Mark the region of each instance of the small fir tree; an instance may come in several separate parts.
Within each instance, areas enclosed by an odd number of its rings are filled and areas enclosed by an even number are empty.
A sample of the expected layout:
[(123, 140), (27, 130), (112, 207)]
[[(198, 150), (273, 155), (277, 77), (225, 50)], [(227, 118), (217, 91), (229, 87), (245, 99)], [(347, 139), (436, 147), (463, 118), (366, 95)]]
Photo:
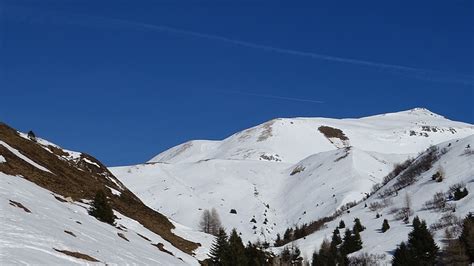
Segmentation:
[(106, 223), (113, 225), (114, 225), (115, 221), (115, 216), (111, 207), (107, 200), (106, 194), (101, 190), (99, 190), (96, 194), (91, 207), (89, 210), (89, 214), (95, 217), (99, 220)]

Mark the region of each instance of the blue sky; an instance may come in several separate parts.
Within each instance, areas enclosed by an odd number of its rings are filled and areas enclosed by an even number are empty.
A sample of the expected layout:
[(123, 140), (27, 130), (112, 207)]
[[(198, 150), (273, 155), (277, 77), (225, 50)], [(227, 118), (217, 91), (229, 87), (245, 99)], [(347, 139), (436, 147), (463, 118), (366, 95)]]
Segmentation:
[(472, 1), (326, 1), (300, 1), (228, 0), (150, 1), (0, 0), (0, 87), (1, 91), (0, 120), (24, 131), (32, 129), (39, 135), (67, 148), (90, 153), (109, 165), (123, 165), (143, 162), (162, 151), (190, 139), (222, 139), (233, 133), (276, 117), (317, 116), (341, 118), (356, 117), (420, 107), (424, 107), (455, 120), (474, 123), (473, 105), (474, 97), (474, 9)]

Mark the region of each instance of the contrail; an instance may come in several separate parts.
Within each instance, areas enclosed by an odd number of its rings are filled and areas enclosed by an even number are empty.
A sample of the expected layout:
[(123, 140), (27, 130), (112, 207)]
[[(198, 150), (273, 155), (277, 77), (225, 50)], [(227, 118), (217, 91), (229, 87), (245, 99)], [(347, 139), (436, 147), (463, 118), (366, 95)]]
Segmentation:
[(400, 65), (383, 63), (363, 60), (327, 55), (282, 48), (233, 39), (227, 37), (187, 30), (161, 25), (157, 25), (126, 20), (110, 18), (98, 18), (119, 24), (138, 27), (144, 29), (154, 30), (159, 31), (191, 36), (224, 42), (244, 47), (263, 50), (272, 52), (309, 58), (334, 62), (344, 63), (369, 67), (396, 72), (403, 75), (404, 74), (411, 73), (414, 78), (431, 81), (435, 81), (461, 83), (470, 85), (474, 85), (474, 76), (454, 74), (433, 70)]
[[(223, 42), (243, 47), (284, 54), (309, 58), (312, 59), (356, 65), (374, 68), (379, 70), (392, 72), (404, 76), (409, 76), (417, 79), (435, 82), (460, 83), (467, 85), (474, 85), (474, 76), (443, 72), (439, 71), (394, 64), (390, 64), (350, 58), (334, 56), (316, 53), (276, 47), (272, 46), (259, 44), (251, 42), (238, 40), (222, 36), (193, 31), (181, 29), (163, 25), (158, 25), (121, 19), (93, 16), (81, 15), (59, 16), (56, 14), (55, 18), (63, 18), (68, 23), (76, 24), (80, 25), (93, 27), (108, 26), (114, 26), (118, 28), (129, 27), (140, 30), (147, 30), (165, 32)], [(43, 13), (42, 19), (51, 20), (53, 16), (49, 16)], [(33, 19), (30, 15), (28, 19)]]
[(325, 102), (318, 100), (306, 99), (290, 97), (279, 96), (266, 94), (261, 94), (245, 92), (237, 91), (233, 91), (227, 90), (225, 91), (218, 91), (216, 92), (223, 93), (235, 94), (239, 95), (252, 96), (264, 98), (274, 99), (291, 101), (302, 102), (313, 103), (322, 104)]

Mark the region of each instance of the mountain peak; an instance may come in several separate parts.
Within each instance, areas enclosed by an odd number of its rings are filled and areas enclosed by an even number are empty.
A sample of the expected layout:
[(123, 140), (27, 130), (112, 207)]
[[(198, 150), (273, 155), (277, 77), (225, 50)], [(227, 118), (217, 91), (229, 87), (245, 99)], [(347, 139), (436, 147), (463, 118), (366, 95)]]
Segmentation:
[(422, 116), (429, 116), (433, 117), (444, 118), (444, 117), (433, 112), (426, 108), (421, 107), (417, 107), (406, 111), (399, 112), (401, 113), (405, 113), (413, 115)]

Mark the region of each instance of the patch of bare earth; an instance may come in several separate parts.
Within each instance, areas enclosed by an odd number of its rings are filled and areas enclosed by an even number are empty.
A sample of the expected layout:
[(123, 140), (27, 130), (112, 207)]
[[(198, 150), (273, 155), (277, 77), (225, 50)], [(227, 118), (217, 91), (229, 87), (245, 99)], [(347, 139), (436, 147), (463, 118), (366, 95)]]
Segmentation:
[(117, 233), (117, 235), (128, 242), (130, 242), (125, 236), (123, 233)]
[(257, 140), (259, 142), (260, 142), (264, 141), (273, 136), (273, 129), (272, 127), (275, 122), (276, 121), (271, 121), (266, 123), (262, 126), (263, 130)]
[(73, 232), (66, 230), (64, 230), (65, 233), (70, 235), (74, 237), (76, 237), (76, 236)]
[(98, 262), (100, 261), (88, 255), (78, 252), (74, 252), (65, 250), (61, 250), (54, 248), (52, 248), (56, 251), (72, 257), (81, 259), (93, 262)]
[(164, 248), (164, 244), (163, 243), (160, 243), (156, 244), (151, 244), (156, 247), (161, 251), (166, 253), (172, 256), (174, 256), (174, 254), (173, 253), (169, 251)]
[(337, 138), (343, 141), (345, 141), (349, 140), (347, 136), (344, 134), (342, 130), (335, 128), (327, 126), (320, 126), (318, 129), (325, 137), (329, 139), (332, 138)]
[[(109, 199), (113, 209), (130, 218), (135, 220), (151, 231), (157, 234), (177, 248), (189, 254), (201, 245), (191, 242), (172, 233), (174, 226), (165, 216), (148, 207), (136, 196), (122, 185), (104, 165), (90, 155), (85, 154), (81, 156), (95, 163), (85, 165), (72, 160), (67, 160), (63, 157), (57, 157), (64, 154), (59, 148), (53, 149), (53, 153), (46, 149), (41, 144), (20, 136), (17, 131), (5, 124), (0, 122), (0, 139), (26, 156), (33, 161), (49, 169), (52, 173), (42, 171), (18, 157), (5, 147), (0, 144), (0, 153), (8, 162), (0, 164), (0, 172), (14, 176), (21, 176), (31, 182), (52, 192), (58, 196), (63, 196), (61, 200), (70, 198), (74, 201), (85, 199), (92, 200), (98, 190), (103, 190)], [(107, 187), (120, 191), (121, 195), (114, 195)], [(19, 204), (11, 203), (17, 207), (24, 206)]]
[(31, 211), (22, 204), (18, 202), (10, 200), (9, 199), (9, 204), (12, 206), (22, 209), (26, 212), (29, 213), (31, 213)]

